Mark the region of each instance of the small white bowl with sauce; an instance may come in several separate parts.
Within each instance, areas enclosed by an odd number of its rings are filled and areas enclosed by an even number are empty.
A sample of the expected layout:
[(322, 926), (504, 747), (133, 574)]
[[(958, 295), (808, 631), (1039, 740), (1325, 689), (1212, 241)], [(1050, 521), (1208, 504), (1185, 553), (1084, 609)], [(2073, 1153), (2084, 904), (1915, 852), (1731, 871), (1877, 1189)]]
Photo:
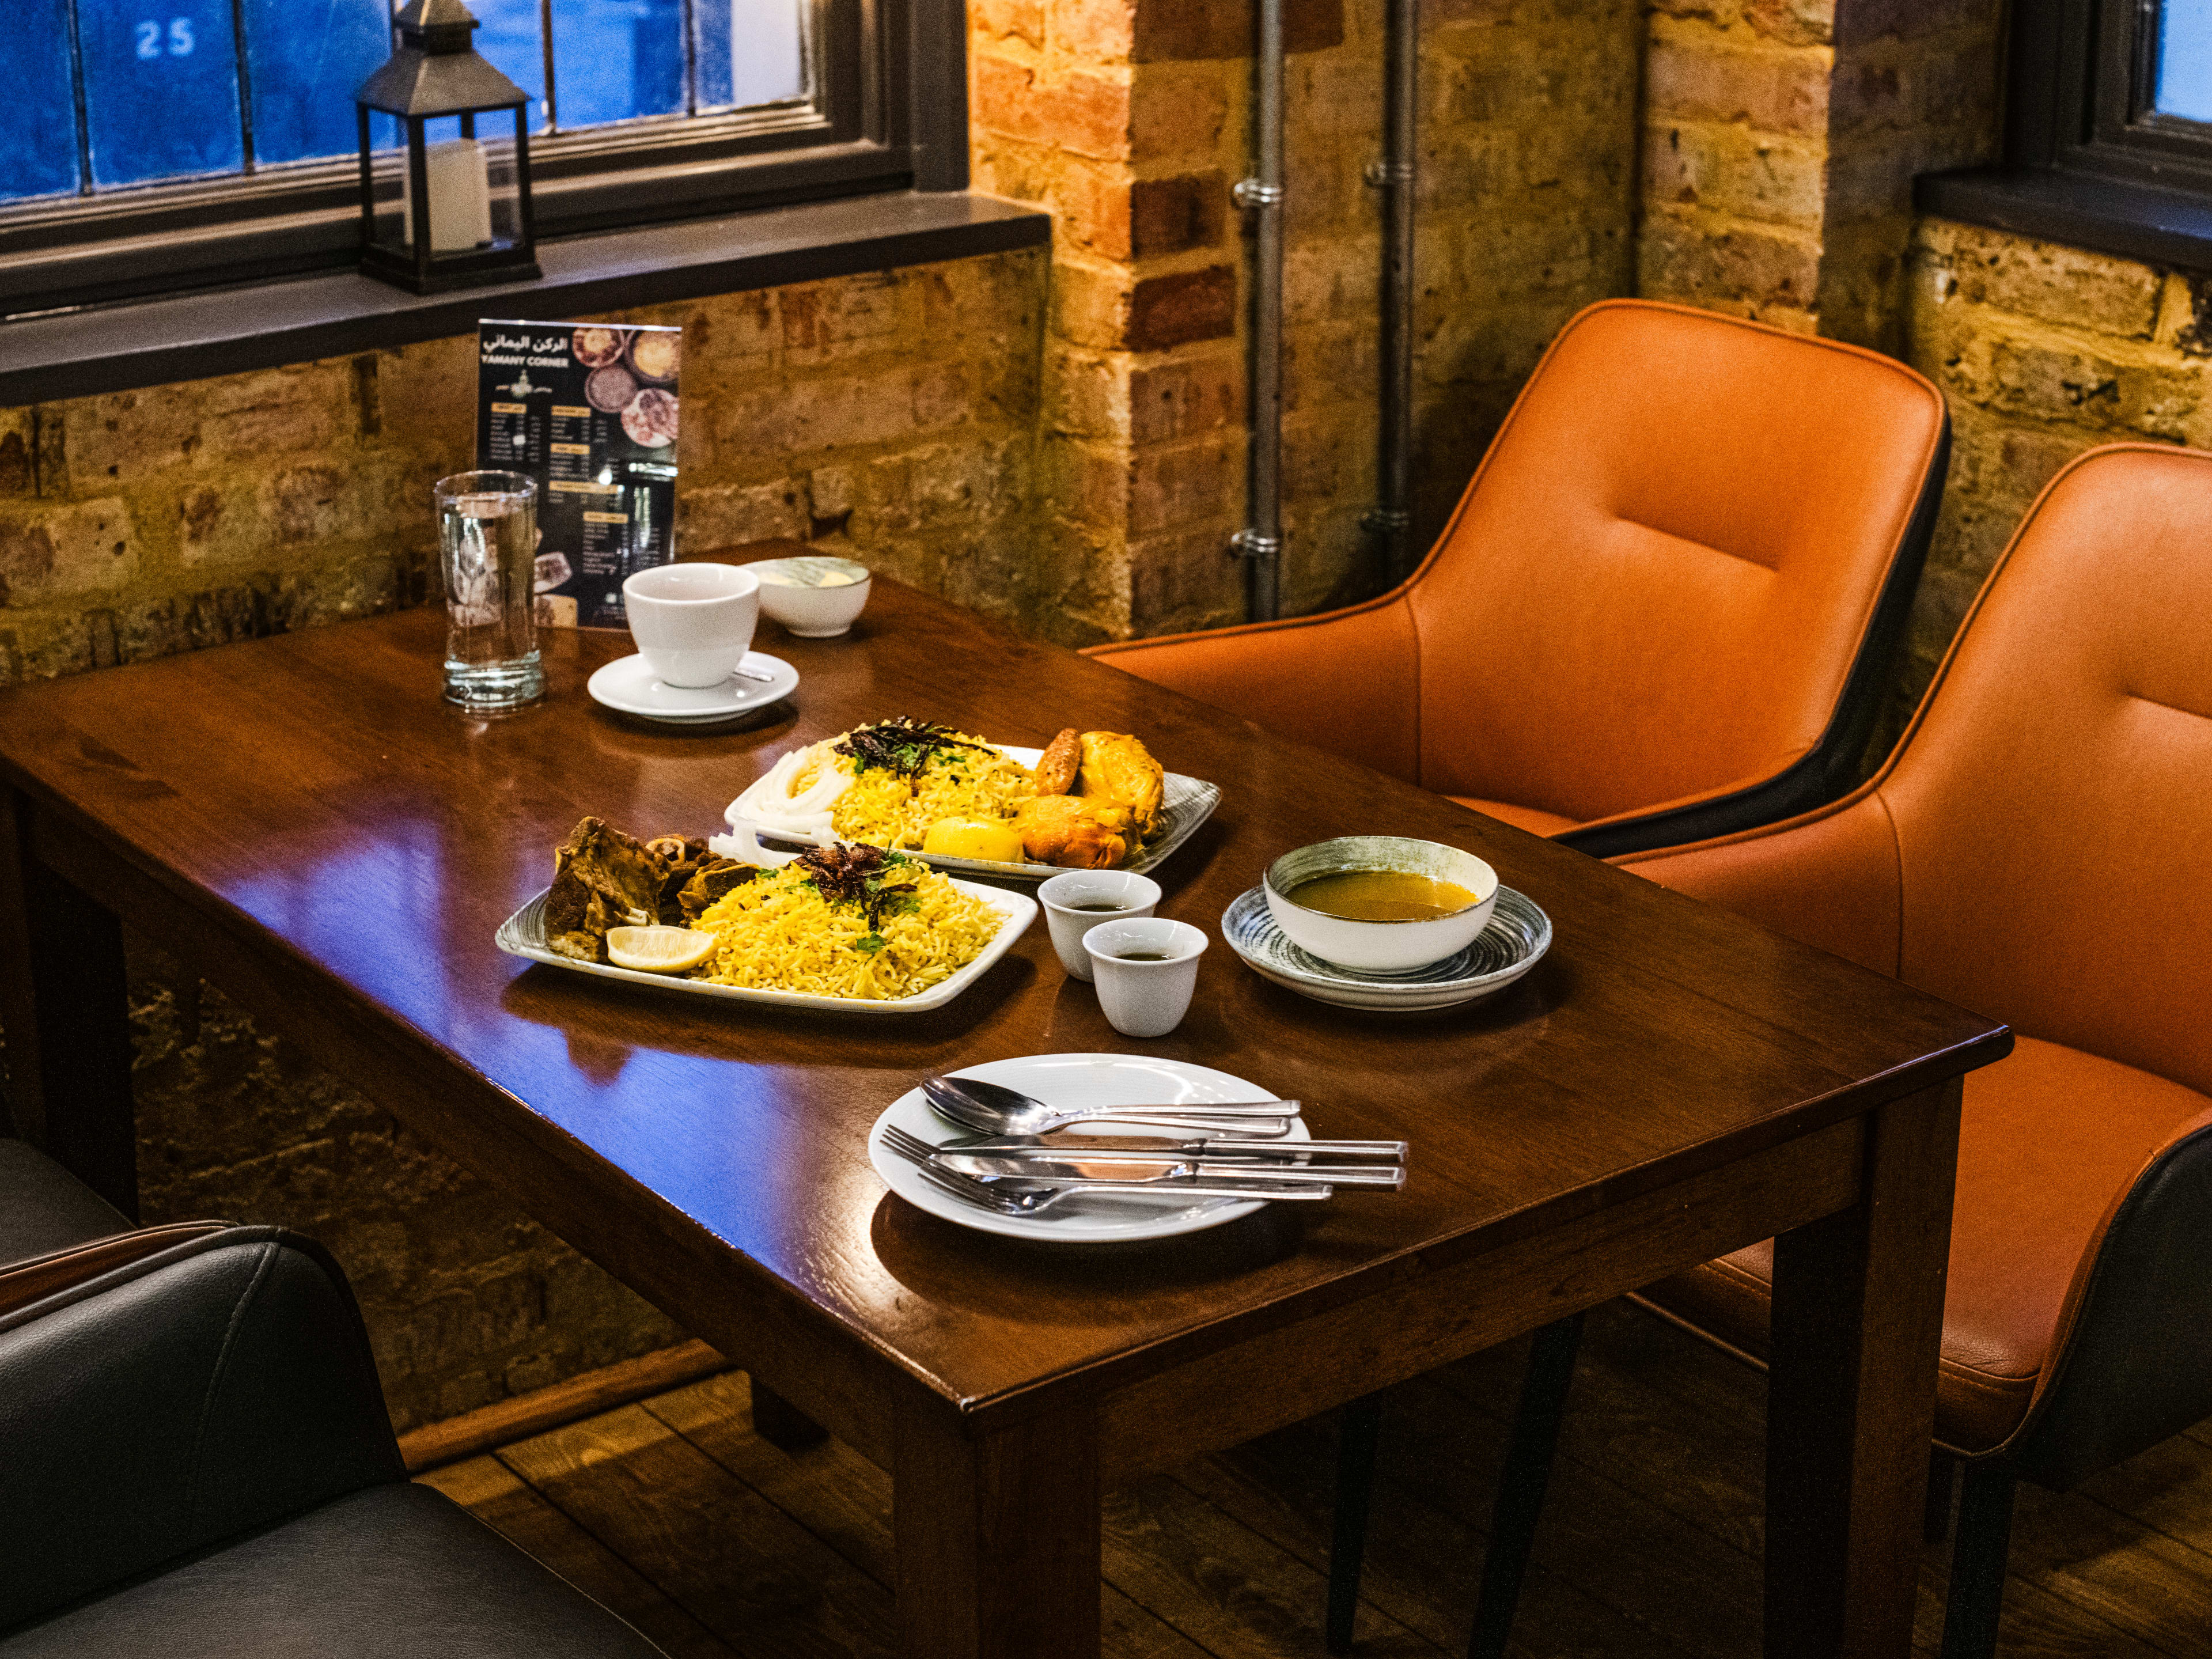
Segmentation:
[(1493, 867), (1474, 854), (1439, 843), (1407, 838), (1358, 836), (1316, 843), (1285, 854), (1268, 868), (1262, 884), (1270, 913), (1289, 939), (1312, 955), (1338, 966), (1374, 974), (1410, 973), (1463, 950), (1482, 933), (1495, 908), (1499, 883)]
[(872, 583), (869, 568), (854, 561), (830, 556), (803, 556), (753, 562), (741, 568), (752, 571), (760, 582), (760, 611), (794, 635), (805, 638), (834, 637), (846, 633), (865, 608)]

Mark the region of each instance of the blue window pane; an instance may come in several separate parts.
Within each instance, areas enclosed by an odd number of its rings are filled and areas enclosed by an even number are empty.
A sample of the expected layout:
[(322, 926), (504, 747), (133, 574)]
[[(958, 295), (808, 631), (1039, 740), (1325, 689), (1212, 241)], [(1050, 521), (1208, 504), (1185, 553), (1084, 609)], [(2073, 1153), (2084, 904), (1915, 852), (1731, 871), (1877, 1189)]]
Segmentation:
[(567, 130), (645, 116), (682, 112), (685, 108), (683, 0), (554, 0), (555, 99), (559, 125)]
[(354, 154), (358, 143), (353, 91), (389, 56), (392, 41), (386, 0), (244, 0), (254, 147), (258, 161), (266, 164)]
[(63, 0), (8, 0), (0, 9), (0, 58), (9, 69), (5, 98), (0, 98), (0, 200), (74, 191), (79, 185), (74, 101), (71, 94)]
[(700, 108), (744, 108), (799, 97), (806, 91), (802, 34), (804, 0), (695, 0), (696, 56)]
[(471, 0), (471, 9), (481, 23), (471, 37), (477, 51), (528, 94), (532, 100), (532, 131), (542, 131), (546, 124), (544, 70), (538, 0)]
[(94, 176), (101, 186), (129, 184), (173, 175), (231, 171), (242, 167), (243, 151), (231, 9), (228, 0), (77, 0)]
[(2197, 0), (2166, 0), (2161, 14), (2156, 107), (2161, 112), (2196, 120), (2212, 122), (2212, 8)]

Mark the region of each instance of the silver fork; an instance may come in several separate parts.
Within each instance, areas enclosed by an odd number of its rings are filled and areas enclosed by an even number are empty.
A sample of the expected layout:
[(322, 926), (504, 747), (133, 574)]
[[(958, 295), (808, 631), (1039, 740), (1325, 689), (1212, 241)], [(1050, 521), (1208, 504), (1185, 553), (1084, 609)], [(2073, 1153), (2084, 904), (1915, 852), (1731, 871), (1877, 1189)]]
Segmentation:
[(1022, 1216), (1037, 1213), (1067, 1195), (1067, 1188), (1049, 1188), (1040, 1191), (1023, 1193), (994, 1191), (972, 1182), (970, 1178), (922, 1166), (916, 1170), (923, 1182), (965, 1204), (1005, 1216)]
[[(883, 1139), (884, 1149), (917, 1167), (933, 1184), (950, 1192), (957, 1182), (966, 1196), (1027, 1200), (1022, 1209), (1004, 1213), (1031, 1213), (1071, 1194), (1099, 1192), (1127, 1194), (1135, 1191), (1170, 1191), (1178, 1195), (1298, 1200), (1325, 1200), (1334, 1194), (1327, 1185), (1213, 1179), (1197, 1181), (1177, 1177), (1171, 1183), (1055, 1176), (1032, 1180), (1017, 1176), (980, 1177), (944, 1166), (938, 1159), (939, 1148), (893, 1125), (885, 1124)], [(999, 1208), (998, 1203), (985, 1203), (984, 1207)]]

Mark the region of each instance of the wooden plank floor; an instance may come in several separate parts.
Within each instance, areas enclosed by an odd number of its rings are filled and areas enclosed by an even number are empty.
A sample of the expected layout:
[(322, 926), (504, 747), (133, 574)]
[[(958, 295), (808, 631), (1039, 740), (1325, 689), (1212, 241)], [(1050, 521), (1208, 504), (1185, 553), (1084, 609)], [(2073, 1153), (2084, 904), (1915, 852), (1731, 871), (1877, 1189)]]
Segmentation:
[[(890, 1483), (882, 1472), (837, 1443), (787, 1455), (752, 1433), (745, 1379), (727, 1373), (422, 1476), (616, 1610), (676, 1656), (888, 1659), (892, 1653)], [(1618, 1304), (1595, 1312), (1516, 1635), (1519, 1654), (1582, 1659), (1747, 1659), (1757, 1652), (1763, 1380), (1658, 1321)], [(1334, 1443), (1333, 1424), (1316, 1420), (1109, 1494), (1106, 1507), (1105, 1650), (1114, 1659), (1264, 1659), (1318, 1655)], [(2063, 1497), (2021, 1486), (2001, 1652), (2011, 1656), (2196, 1659), (2212, 1653), (2212, 1430), (2199, 1428)], [(1445, 1659), (1463, 1651), (1490, 1496), (1523, 1358), (1516, 1344), (1394, 1390), (1389, 1401), (1358, 1651), (1381, 1659)], [(1931, 1547), (1922, 1571), (1919, 1650), (1934, 1654), (1940, 1630), (1947, 1551)]]

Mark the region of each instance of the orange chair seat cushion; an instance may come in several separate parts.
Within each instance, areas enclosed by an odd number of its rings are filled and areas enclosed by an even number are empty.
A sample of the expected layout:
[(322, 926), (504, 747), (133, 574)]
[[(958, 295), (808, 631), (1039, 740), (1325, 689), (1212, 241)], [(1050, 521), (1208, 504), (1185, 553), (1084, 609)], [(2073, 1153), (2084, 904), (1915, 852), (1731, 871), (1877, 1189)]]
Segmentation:
[[(1965, 1078), (1957, 1203), (1949, 1263), (1937, 1405), (1936, 1439), (1970, 1454), (2000, 1447), (2021, 1425), (2059, 1337), (2076, 1281), (2112, 1211), (2150, 1158), (2179, 1127), (2212, 1108), (2212, 1099), (2154, 1074), (2051, 1042), (2020, 1037), (2012, 1056)], [(1773, 1247), (1762, 1243), (1647, 1289), (1644, 1299), (1723, 1344), (1759, 1358), (1766, 1351)]]
[(1533, 807), (1469, 796), (1450, 796), (1450, 799), (1465, 807), (1541, 836), (1550, 837), (1575, 826), (1578, 820)]

